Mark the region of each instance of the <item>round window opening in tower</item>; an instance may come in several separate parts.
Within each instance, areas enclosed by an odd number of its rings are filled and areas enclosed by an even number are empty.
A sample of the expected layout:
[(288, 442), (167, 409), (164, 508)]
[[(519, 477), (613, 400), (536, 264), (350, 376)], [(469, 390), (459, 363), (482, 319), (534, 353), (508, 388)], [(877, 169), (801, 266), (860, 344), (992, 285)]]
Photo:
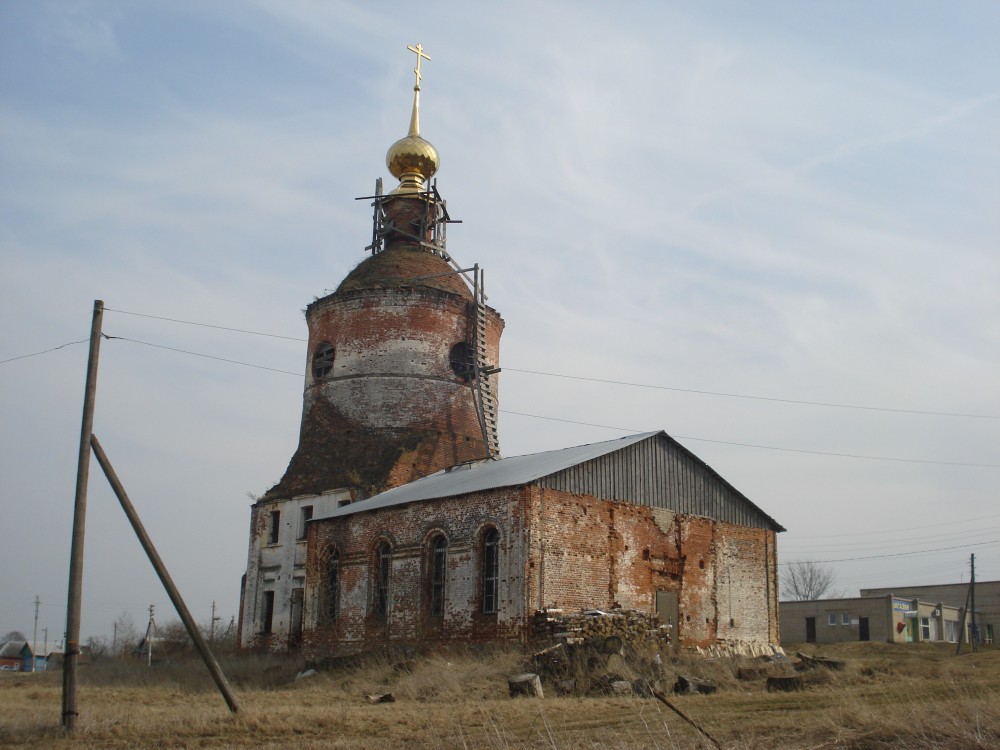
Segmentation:
[(456, 375), (464, 381), (471, 380), (473, 373), (472, 352), (469, 346), (464, 342), (459, 342), (452, 347), (450, 351), (449, 358), (451, 368)]
[(333, 345), (328, 342), (322, 342), (315, 349), (312, 359), (312, 374), (314, 378), (321, 378), (326, 376), (332, 371), (335, 351)]

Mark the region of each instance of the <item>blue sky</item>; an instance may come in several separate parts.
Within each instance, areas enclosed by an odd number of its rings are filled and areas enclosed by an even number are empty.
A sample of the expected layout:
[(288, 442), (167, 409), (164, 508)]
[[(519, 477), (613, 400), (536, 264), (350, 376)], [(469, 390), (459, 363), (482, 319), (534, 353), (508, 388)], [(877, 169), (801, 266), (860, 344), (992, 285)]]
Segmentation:
[[(0, 6), (0, 289), (0, 361), (86, 338), (94, 298), (112, 309), (304, 338), (303, 308), (360, 262), (371, 231), (367, 196), (384, 169), (384, 153), (408, 126), (413, 61), (405, 46), (421, 41), (433, 59), (424, 66), (421, 129), (443, 156), (438, 184), (454, 217), (448, 248), (462, 263), (484, 265), (490, 299), (507, 321), (501, 355), (501, 447), (509, 455), (608, 439), (622, 431), (541, 419), (545, 417), (635, 430), (666, 429), (789, 529), (780, 542), (781, 559), (839, 560), (902, 552), (900, 557), (835, 562), (841, 589), (960, 580), (974, 551), (982, 578), (1000, 579), (1000, 455), (1000, 257), (1000, 7), (990, 2), (926, 3), (502, 3), (350, 3), (286, 2), (6, 2)], [(224, 617), (235, 614), (246, 553), (249, 499), (279, 478), (296, 446), (302, 381), (295, 376), (222, 363), (134, 343), (140, 341), (296, 372), (304, 369), (304, 345), (296, 340), (251, 336), (108, 312), (104, 342), (95, 428), (197, 618), (206, 620), (214, 599)], [(63, 631), (70, 517), (86, 350), (80, 345), (0, 365), (0, 495), (8, 532), (0, 553), (4, 615), (0, 630), (30, 628), (36, 593), (50, 634)], [(84, 633), (103, 633), (123, 610), (142, 623), (150, 602), (168, 620), (170, 608), (96, 467), (92, 476), (85, 579)], [(809, 406), (530, 375), (523, 370), (771, 398), (978, 415), (953, 417)], [(986, 466), (859, 459), (744, 447), (727, 443)]]

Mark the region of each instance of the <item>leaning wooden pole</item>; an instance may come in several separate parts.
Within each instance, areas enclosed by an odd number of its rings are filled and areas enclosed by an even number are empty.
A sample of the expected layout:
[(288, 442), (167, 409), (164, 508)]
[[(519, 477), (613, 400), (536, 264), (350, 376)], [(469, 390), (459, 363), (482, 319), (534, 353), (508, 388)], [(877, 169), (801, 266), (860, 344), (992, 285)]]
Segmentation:
[(658, 700), (663, 703), (685, 721), (695, 728), (719, 750), (723, 749), (717, 740), (713, 737), (697, 722), (668, 700), (664, 694), (650, 686), (651, 694)]
[(73, 731), (77, 715), (76, 702), (76, 683), (78, 658), (80, 651), (80, 641), (82, 586), (86, 506), (90, 458), (90, 442), (93, 426), (99, 356), (104, 304), (102, 300), (95, 300), (94, 304), (81, 428), (71, 541), (63, 677), (62, 725), (67, 732)]
[(90, 442), (97, 459), (131, 524), (141, 544), (163, 585), (169, 597), (231, 712), (235, 713), (239, 711), (239, 706), (228, 682), (214, 656), (211, 652), (143, 525), (123, 486), (95, 435), (91, 435)]

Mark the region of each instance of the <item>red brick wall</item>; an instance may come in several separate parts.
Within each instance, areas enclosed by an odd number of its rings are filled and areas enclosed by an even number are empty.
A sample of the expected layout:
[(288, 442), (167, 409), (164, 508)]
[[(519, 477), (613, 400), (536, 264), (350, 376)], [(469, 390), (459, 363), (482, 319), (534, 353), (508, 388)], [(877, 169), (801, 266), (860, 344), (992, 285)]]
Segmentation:
[[(315, 522), (309, 528), (306, 574), (306, 654), (315, 657), (338, 651), (358, 650), (388, 643), (491, 641), (523, 637), (528, 606), (525, 600), (524, 567), (526, 548), (523, 490), (511, 489), (401, 506)], [(480, 593), (481, 536), (489, 525), (500, 531), (500, 590), (499, 613), (482, 616)], [(443, 533), (449, 541), (444, 616), (438, 619), (428, 616), (428, 555), (430, 541), (435, 533)], [(321, 621), (319, 615), (325, 573), (322, 555), (334, 545), (341, 551), (341, 614), (332, 625)], [(388, 615), (382, 622), (372, 614), (374, 550), (381, 539), (388, 540), (393, 550)]]
[(532, 488), (529, 597), (534, 607), (571, 609), (621, 607), (653, 612), (657, 590), (678, 592), (681, 639), (684, 646), (707, 645), (721, 641), (750, 641), (760, 643), (777, 643), (776, 561), (773, 554), (774, 532), (620, 502), (605, 501), (564, 492)]
[[(267, 493), (267, 498), (322, 492), (346, 486), (369, 494), (410, 481), (449, 466), (486, 455), (472, 388), (451, 369), (449, 354), (454, 344), (471, 340), (469, 300), (450, 291), (419, 287), (361, 289), (335, 293), (312, 304), (308, 310), (309, 338), (299, 446), (281, 482)], [(498, 363), (503, 320), (491, 309), (487, 317), (487, 359), (490, 364)], [(312, 355), (322, 341), (334, 345), (333, 371), (321, 379), (312, 377)], [(418, 253), (441, 265), (444, 261), (427, 253)]]
[[(306, 579), (306, 651), (314, 656), (338, 650), (360, 649), (391, 642), (465, 642), (528, 638), (528, 621), (536, 609), (626, 608), (654, 612), (657, 590), (678, 593), (682, 646), (705, 646), (721, 642), (778, 643), (774, 532), (622, 502), (605, 501), (555, 490), (524, 487), (365, 512), (310, 525)], [(500, 611), (494, 618), (480, 615), (479, 572), (481, 531), (491, 523), (502, 533)], [(449, 540), (445, 614), (438, 623), (427, 615), (428, 547), (432, 535), (442, 531)], [(334, 544), (341, 551), (342, 613), (333, 627), (316, 620), (324, 574), (321, 555)], [(383, 624), (371, 615), (373, 552), (380, 538), (390, 541), (393, 549), (390, 615)]]

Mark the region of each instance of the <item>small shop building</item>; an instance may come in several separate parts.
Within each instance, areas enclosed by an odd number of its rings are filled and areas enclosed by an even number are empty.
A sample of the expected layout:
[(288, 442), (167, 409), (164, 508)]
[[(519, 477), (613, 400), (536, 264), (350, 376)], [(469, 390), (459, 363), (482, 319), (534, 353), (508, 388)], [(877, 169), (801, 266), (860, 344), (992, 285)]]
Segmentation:
[(957, 643), (961, 633), (962, 608), (954, 606), (891, 594), (879, 596), (780, 602), (781, 632), (782, 643), (837, 643), (853, 641), (878, 641), (894, 643), (933, 642)]

